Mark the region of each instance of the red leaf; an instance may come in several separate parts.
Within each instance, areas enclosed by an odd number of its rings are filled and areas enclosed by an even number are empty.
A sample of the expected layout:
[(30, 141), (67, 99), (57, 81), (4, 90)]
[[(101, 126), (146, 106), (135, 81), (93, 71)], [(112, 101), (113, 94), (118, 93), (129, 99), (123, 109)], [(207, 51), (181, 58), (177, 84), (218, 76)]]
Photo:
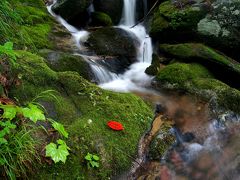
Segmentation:
[(107, 123), (108, 127), (109, 127), (114, 130), (119, 131), (125, 130), (124, 129), (124, 128), (122, 124), (118, 122), (114, 121), (110, 121)]

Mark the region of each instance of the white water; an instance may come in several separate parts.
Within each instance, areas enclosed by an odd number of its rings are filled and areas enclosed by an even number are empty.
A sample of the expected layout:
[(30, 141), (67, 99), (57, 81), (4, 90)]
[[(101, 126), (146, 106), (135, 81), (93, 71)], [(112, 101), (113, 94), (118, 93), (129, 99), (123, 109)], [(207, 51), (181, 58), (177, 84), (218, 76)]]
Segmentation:
[(74, 39), (76, 44), (81, 51), (82, 45), (88, 38), (89, 32), (88, 32), (84, 30), (79, 30), (73, 26), (67, 23), (67, 21), (65, 21), (62, 17), (57, 15), (52, 11), (52, 7), (56, 2), (56, 0), (54, 0), (52, 4), (49, 6), (47, 6), (48, 11), (52, 16), (56, 18), (56, 20), (64, 26), (72, 35)]

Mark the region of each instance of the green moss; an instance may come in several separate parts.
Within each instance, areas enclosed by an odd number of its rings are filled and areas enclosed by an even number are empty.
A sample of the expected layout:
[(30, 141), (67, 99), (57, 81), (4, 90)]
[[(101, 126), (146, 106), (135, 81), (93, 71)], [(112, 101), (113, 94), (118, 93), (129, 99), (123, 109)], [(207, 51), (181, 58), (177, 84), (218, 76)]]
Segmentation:
[(159, 161), (163, 156), (167, 149), (168, 149), (172, 146), (175, 141), (175, 137), (171, 134), (169, 133), (169, 129), (172, 127), (167, 124), (164, 124), (161, 128), (157, 135), (151, 142), (149, 149), (149, 157), (152, 161), (153, 160)]
[(24, 24), (28, 24), (32, 25), (34, 24), (45, 23), (49, 21), (50, 21), (51, 18), (50, 17), (45, 10), (42, 10), (38, 8), (24, 5), (22, 4), (17, 4), (15, 8), (16, 8), (16, 13), (18, 13), (21, 17), (23, 20)]
[(47, 65), (53, 70), (59, 72), (70, 71), (74, 71), (79, 73), (80, 75), (81, 76), (86, 79), (91, 80), (92, 77), (91, 68), (89, 64), (83, 57), (78, 55), (74, 55), (69, 53), (58, 52), (49, 50), (45, 50), (41, 52), (41, 54), (44, 58), (45, 57)]
[(51, 30), (51, 26), (48, 24), (39, 24), (35, 26), (22, 26), (19, 33), (22, 38), (24, 38), (24, 40), (22, 43), (21, 41), (16, 44), (18, 44), (25, 45), (23, 46), (34, 48), (32, 49), (50, 48), (52, 45), (48, 38), (49, 38), (49, 34)]
[(26, 51), (15, 51), (15, 52), (17, 56), (17, 61), (18, 67), (17, 72), (18, 70), (19, 75), (23, 81), (27, 81), (33, 84), (33, 85), (42, 86), (53, 83), (54, 82), (57, 80), (57, 76), (56, 72), (52, 71), (45, 63), (43, 58), (37, 55), (30, 53)]
[(162, 44), (159, 46), (161, 52), (172, 58), (176, 58), (184, 62), (196, 62), (201, 64), (208, 68), (214, 75), (217, 78), (233, 87), (239, 88), (239, 83), (235, 76), (240, 76), (240, 64), (232, 59), (224, 55), (219, 53), (211, 48), (208, 47), (202, 44), (194, 43), (187, 43), (183, 44), (178, 44), (172, 45), (166, 44)]
[(145, 74), (146, 73), (153, 76), (157, 75), (158, 71), (159, 73), (160, 67), (160, 59), (158, 55), (157, 54), (153, 54), (152, 57), (152, 62), (150, 66), (145, 70)]
[(188, 83), (196, 78), (211, 77), (211, 75), (206, 68), (198, 64), (191, 64), (179, 63), (175, 63), (167, 66), (159, 72), (156, 78), (160, 81), (164, 83), (168, 83), (173, 84), (179, 87), (180, 88), (184, 88)]
[[(43, 100), (41, 102), (47, 110), (49, 116), (63, 123), (66, 127), (70, 135), (67, 143), (71, 149), (71, 154), (65, 164), (39, 165), (37, 175), (41, 179), (73, 179), (82, 177), (86, 179), (106, 179), (111, 176), (118, 175), (130, 167), (132, 159), (128, 156), (135, 157), (137, 150), (137, 146), (139, 139), (150, 124), (152, 112), (150, 108), (139, 98), (131, 94), (126, 94), (116, 93), (100, 89), (98, 86), (90, 83), (83, 78), (76, 72), (56, 72), (51, 70), (46, 64), (43, 58), (28, 52), (21, 51), (17, 51), (18, 62), (19, 68), (16, 70), (21, 78), (21, 85), (11, 89), (10, 93), (10, 97), (15, 97), (23, 103), (29, 101), (41, 91), (51, 89), (59, 92), (55, 96), (59, 99)], [(83, 158), (89, 152), (99, 154), (101, 164), (99, 169), (88, 170)], [(116, 132), (108, 128), (106, 124), (111, 120), (115, 120), (121, 122), (125, 128), (123, 132)]]
[(94, 12), (91, 14), (92, 20), (92, 25), (95, 26), (112, 26), (112, 24), (113, 24), (110, 16), (105, 13), (101, 12)]
[(197, 25), (200, 20), (205, 16), (206, 12), (199, 8), (190, 6), (186, 6), (182, 8), (178, 8), (170, 1), (165, 1), (160, 5), (158, 10), (154, 14), (153, 21), (151, 27), (151, 31), (150, 33), (154, 36), (159, 36), (163, 33), (167, 33), (168, 30), (170, 34), (172, 33), (176, 30), (177, 35), (178, 34), (182, 32), (180, 31), (192, 31), (192, 30), (197, 28)]

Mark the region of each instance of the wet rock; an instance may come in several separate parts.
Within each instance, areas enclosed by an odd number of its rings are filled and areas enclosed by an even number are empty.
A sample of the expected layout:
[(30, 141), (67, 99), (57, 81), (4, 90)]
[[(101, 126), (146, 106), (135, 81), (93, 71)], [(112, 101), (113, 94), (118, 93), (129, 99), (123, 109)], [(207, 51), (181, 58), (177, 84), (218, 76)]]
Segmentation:
[(87, 9), (90, 5), (92, 2), (92, 0), (58, 0), (52, 7), (52, 9), (55, 13), (59, 15), (66, 20), (72, 24), (75, 25), (83, 27), (85, 26), (89, 19), (89, 15), (87, 11)]
[(111, 17), (105, 13), (101, 12), (93, 12), (91, 15), (91, 20), (92, 20), (90, 25), (93, 26), (111, 26), (113, 24), (112, 21)]
[(202, 44), (192, 43), (186, 43), (182, 44), (178, 44), (170, 45), (164, 44), (160, 45), (160, 51), (170, 58), (175, 58), (181, 61), (186, 62), (196, 62), (201, 64), (208, 68), (209, 71), (218, 79), (236, 88), (240, 87), (239, 81), (234, 77), (240, 77), (240, 64), (232, 59), (222, 54), (221, 54), (213, 49), (206, 46)]
[(240, 11), (240, 2), (238, 1), (218, 1), (212, 4), (213, 8), (212, 13), (207, 15), (207, 16), (198, 23), (197, 30), (198, 34), (202, 37), (203, 41), (208, 43), (210, 45), (219, 49), (233, 57), (234, 57), (238, 60), (240, 60), (238, 51), (240, 47)]
[(197, 24), (200, 20), (204, 18), (206, 14), (206, 10), (200, 7), (196, 7), (190, 6), (188, 5), (183, 8), (179, 8), (175, 5), (169, 1), (165, 1), (160, 5), (158, 9), (154, 14), (151, 26), (150, 35), (155, 39), (157, 39), (162, 42), (181, 41), (186, 41), (187, 39), (191, 39), (194, 34), (193, 29), (197, 29)]
[(120, 21), (122, 14), (123, 4), (123, 0), (94, 0), (93, 2), (95, 10), (98, 11), (103, 12), (110, 16), (114, 24), (117, 25)]
[(137, 47), (139, 46), (139, 42), (136, 39), (135, 35), (124, 30), (119, 28), (112, 28), (108, 27), (110, 28), (102, 28), (95, 31), (90, 34), (89, 38), (86, 43), (89, 47), (89, 49), (93, 50), (97, 55), (102, 56), (103, 56), (105, 60), (102, 65), (106, 64), (111, 69), (116, 69), (116, 72), (121, 72), (127, 67), (134, 62), (135, 62), (137, 53)]
[(206, 101), (210, 101), (209, 104), (215, 104), (215, 106), (236, 112), (240, 112), (240, 91), (237, 90), (220, 81), (213, 78), (213, 77), (206, 68), (198, 64), (173, 63), (173, 64), (167, 66), (162, 69), (158, 74), (155, 79), (152, 83), (153, 87), (159, 90), (159, 89), (176, 90), (196, 95)]
[(54, 51), (49, 50), (49, 51), (42, 52), (42, 56), (45, 57), (47, 65), (53, 70), (58, 72), (73, 71), (77, 72), (84, 78), (90, 81), (94, 79), (94, 76), (91, 69), (90, 65), (80, 56), (67, 53), (60, 52)]
[(239, 18), (240, 12), (239, 13), (240, 1), (208, 1), (204, 0), (200, 1), (192, 1), (178, 0), (173, 2), (167, 1), (162, 3), (154, 14), (151, 26), (151, 29), (150, 33), (153, 38), (161, 42), (166, 42), (170, 43), (183, 42), (195, 41), (204, 43), (217, 49), (225, 53), (229, 56), (239, 60), (238, 50), (240, 47), (240, 38), (239, 34), (240, 24)]
[(150, 66), (145, 70), (145, 74), (146, 73), (153, 76), (155, 75), (159, 72), (160, 68), (160, 62), (162, 62), (164, 58), (160, 58), (157, 54), (153, 54), (152, 57), (152, 62)]
[(163, 157), (166, 152), (168, 148), (170, 148), (175, 141), (175, 137), (172, 134), (168, 133), (168, 129), (170, 129), (168, 126), (165, 130), (161, 130), (158, 134), (153, 140), (150, 145), (149, 150), (149, 154), (148, 156), (150, 160), (153, 160), (160, 161), (162, 157)]

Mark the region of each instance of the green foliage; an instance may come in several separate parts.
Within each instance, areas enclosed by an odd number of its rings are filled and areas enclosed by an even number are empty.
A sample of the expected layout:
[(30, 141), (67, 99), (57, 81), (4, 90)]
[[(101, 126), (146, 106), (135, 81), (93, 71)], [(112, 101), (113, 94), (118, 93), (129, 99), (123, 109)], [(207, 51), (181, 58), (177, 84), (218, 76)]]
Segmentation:
[[(26, 145), (22, 143), (21, 138), (17, 140), (17, 144), (12, 148), (12, 139), (8, 139), (16, 134), (23, 125), (19, 126), (18, 122), (22, 120), (21, 116), (30, 120), (35, 123), (40, 120), (41, 121), (45, 121), (47, 120), (43, 112), (40, 108), (38, 104), (33, 101), (27, 104), (27, 107), (22, 107), (14, 105), (0, 105), (0, 107), (3, 111), (3, 115), (0, 118), (0, 146), (1, 144), (0, 153), (0, 167), (3, 167), (10, 179), (15, 179), (16, 175), (17, 167), (23, 170), (19, 173), (25, 173), (25, 167), (21, 167), (25, 165), (26, 164), (17, 165), (13, 163), (15, 159), (15, 152), (10, 150), (13, 149), (19, 148), (28, 151)], [(46, 156), (52, 158), (55, 163), (61, 161), (65, 163), (66, 159), (69, 154), (68, 150), (70, 150), (62, 139), (57, 140), (58, 145), (51, 143), (46, 146)], [(65, 130), (62, 124), (59, 123), (52, 120), (49, 120), (54, 128), (62, 135), (67, 138), (69, 134)], [(34, 141), (31, 136), (28, 137), (31, 150), (30, 150), (32, 154), (36, 154), (35, 153)], [(38, 99), (45, 96), (52, 91), (46, 91), (37, 96), (34, 100)], [(25, 128), (24, 132), (28, 133), (31, 131)], [(11, 148), (9, 147), (11, 143)], [(10, 162), (7, 161), (10, 159)], [(54, 95), (51, 96), (55, 97)]]
[(57, 143), (59, 144), (51, 143), (46, 146), (46, 157), (51, 157), (55, 163), (62, 161), (64, 164), (66, 161), (67, 157), (69, 154), (68, 150), (70, 150), (70, 149), (63, 140), (59, 139), (58, 141), (57, 139)]
[(68, 138), (68, 132), (67, 132), (62, 124), (57, 122), (53, 122), (53, 124), (52, 125), (55, 130), (56, 130), (62, 135), (66, 138)]
[(16, 26), (22, 22), (22, 20), (20, 16), (15, 12), (10, 3), (6, 0), (1, 0), (0, 3), (0, 43), (11, 40), (12, 39), (10, 38), (15, 36), (15, 32)]
[(16, 56), (13, 49), (13, 43), (11, 42), (7, 42), (3, 45), (0, 45), (0, 58), (4, 58), (6, 56), (8, 57), (10, 62), (14, 65), (15, 65), (16, 61)]
[(34, 122), (35, 123), (39, 120), (46, 120), (45, 116), (42, 110), (40, 109), (35, 105), (30, 103), (29, 105), (28, 103), (28, 107), (24, 108), (22, 108), (22, 112), (24, 116), (24, 117), (28, 118)]
[(97, 169), (99, 166), (99, 162), (98, 161), (100, 160), (99, 156), (92, 154), (88, 152), (88, 153), (85, 157), (86, 162), (87, 160), (87, 164), (88, 168), (92, 167), (92, 168), (96, 167)]

